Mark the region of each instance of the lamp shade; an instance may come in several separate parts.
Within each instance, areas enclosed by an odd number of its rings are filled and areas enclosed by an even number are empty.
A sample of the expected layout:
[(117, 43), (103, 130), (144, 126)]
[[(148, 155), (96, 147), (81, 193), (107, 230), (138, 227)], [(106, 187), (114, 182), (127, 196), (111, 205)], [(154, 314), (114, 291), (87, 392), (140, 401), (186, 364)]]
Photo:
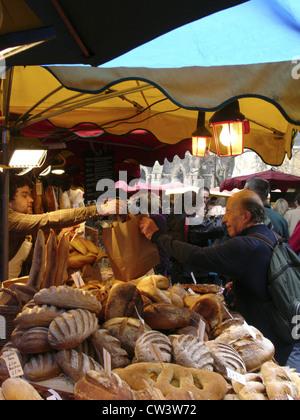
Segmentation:
[(249, 121), (246, 120), (244, 115), (240, 111), (238, 101), (235, 101), (215, 113), (209, 122), (212, 127), (215, 141), (217, 155), (221, 157), (241, 155), (244, 151), (244, 135), (249, 132)]
[(210, 144), (211, 146), (212, 135), (209, 131), (205, 126), (205, 112), (203, 112), (199, 111), (198, 116), (197, 124), (197, 128), (193, 134), (192, 135), (192, 153), (194, 156), (203, 157), (207, 157), (209, 154)]
[(10, 152), (11, 156), (9, 166), (13, 168), (28, 168), (41, 167), (44, 162), (47, 155), (47, 150), (43, 146), (38, 139), (31, 137), (11, 137), (10, 144)]

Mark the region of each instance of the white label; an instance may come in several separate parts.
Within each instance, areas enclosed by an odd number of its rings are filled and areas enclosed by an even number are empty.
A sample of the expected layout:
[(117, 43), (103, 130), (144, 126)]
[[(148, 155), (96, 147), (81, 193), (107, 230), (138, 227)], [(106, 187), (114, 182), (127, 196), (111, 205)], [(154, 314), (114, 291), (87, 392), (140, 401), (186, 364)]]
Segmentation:
[(226, 367), (227, 373), (228, 378), (229, 378), (237, 382), (238, 382), (243, 385), (246, 385), (246, 380), (245, 376), (234, 371)]
[(3, 356), (4, 358), (11, 378), (22, 376), (24, 373), (21, 365), (18, 356), (15, 351), (11, 350), (8, 350), (3, 352)]
[(83, 284), (85, 284), (79, 271), (74, 273), (71, 276), (77, 288), (79, 288), (83, 286), (85, 285)]
[(247, 330), (251, 336), (255, 341), (256, 338), (256, 334), (252, 328), (245, 322), (247, 321), (244, 321), (244, 325), (243, 325)]
[(103, 352), (104, 368), (105, 372), (111, 377), (112, 376), (111, 371), (111, 356), (109, 352), (104, 348), (103, 347)]

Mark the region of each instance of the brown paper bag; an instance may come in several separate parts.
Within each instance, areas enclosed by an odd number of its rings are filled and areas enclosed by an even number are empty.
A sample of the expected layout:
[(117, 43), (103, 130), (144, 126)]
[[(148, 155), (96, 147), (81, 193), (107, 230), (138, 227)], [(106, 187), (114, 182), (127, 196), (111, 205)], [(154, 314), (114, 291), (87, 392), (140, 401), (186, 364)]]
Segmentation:
[(112, 225), (112, 227), (102, 229), (103, 239), (103, 243), (116, 279), (123, 281), (129, 281), (145, 275), (149, 270), (159, 264), (160, 260), (157, 246), (147, 239), (144, 235), (140, 233), (139, 224), (142, 215), (135, 216), (130, 214), (125, 222), (121, 221), (120, 216)]

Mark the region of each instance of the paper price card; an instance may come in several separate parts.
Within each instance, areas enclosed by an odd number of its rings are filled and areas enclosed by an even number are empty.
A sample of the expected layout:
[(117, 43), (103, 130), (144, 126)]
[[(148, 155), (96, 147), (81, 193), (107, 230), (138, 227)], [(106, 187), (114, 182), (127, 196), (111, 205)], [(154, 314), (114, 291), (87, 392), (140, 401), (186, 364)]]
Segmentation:
[(227, 369), (227, 374), (228, 378), (229, 378), (237, 382), (238, 382), (243, 385), (246, 385), (246, 380), (245, 376), (234, 371), (228, 368)]
[(4, 358), (11, 378), (22, 376), (24, 374), (20, 361), (16, 352), (12, 350), (8, 350), (3, 352), (3, 356)]
[(77, 288), (79, 288), (83, 286), (85, 285), (83, 284), (85, 284), (79, 271), (74, 273), (71, 276)]

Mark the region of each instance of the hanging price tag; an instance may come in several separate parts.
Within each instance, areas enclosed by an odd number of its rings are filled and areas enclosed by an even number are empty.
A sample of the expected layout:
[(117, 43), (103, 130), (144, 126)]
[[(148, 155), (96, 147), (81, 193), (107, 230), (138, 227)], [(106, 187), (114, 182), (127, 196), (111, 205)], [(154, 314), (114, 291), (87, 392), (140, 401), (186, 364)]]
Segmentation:
[(19, 358), (15, 351), (11, 350), (8, 350), (3, 352), (3, 356), (5, 360), (9, 373), (10, 377), (13, 378), (21, 376), (24, 374)]

